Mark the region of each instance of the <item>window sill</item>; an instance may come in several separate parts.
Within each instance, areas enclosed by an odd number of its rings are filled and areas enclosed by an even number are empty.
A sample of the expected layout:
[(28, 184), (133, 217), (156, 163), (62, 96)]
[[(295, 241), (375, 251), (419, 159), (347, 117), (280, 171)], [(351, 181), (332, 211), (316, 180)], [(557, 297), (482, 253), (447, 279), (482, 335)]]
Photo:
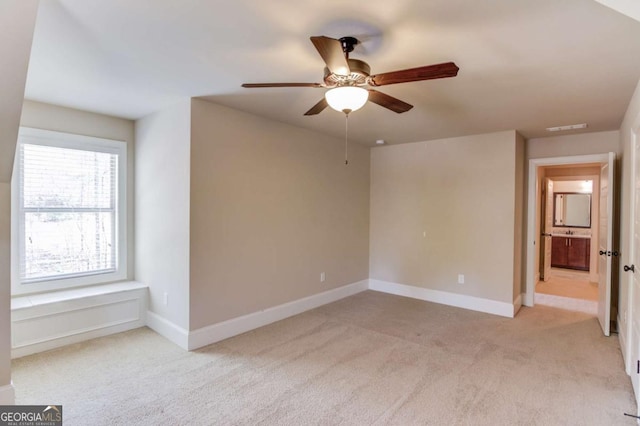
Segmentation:
[(68, 301), (90, 297), (117, 293), (148, 288), (144, 284), (134, 281), (122, 282), (107, 284), (49, 292), (30, 295), (19, 295), (11, 298), (11, 312), (31, 308), (38, 306)]

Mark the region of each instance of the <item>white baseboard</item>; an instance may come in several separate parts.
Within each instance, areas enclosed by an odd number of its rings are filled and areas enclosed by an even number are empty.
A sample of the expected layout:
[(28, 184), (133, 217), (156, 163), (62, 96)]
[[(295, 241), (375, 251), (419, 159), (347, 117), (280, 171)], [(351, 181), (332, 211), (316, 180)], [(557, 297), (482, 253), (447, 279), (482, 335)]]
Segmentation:
[(12, 310), (11, 317), (12, 359), (91, 339), (125, 331), (144, 326), (146, 322), (145, 313), (147, 309), (147, 288), (137, 283), (106, 287), (105, 292), (97, 288), (87, 288), (84, 295), (80, 289), (67, 293), (53, 293), (19, 298)]
[(515, 304), (502, 302), (471, 296), (429, 289), (402, 284), (370, 279), (369, 282), (369, 289), (382, 292), (422, 300), (466, 309), (493, 314), (506, 317), (514, 317), (515, 311)]
[(0, 386), (0, 405), (15, 405), (15, 393), (13, 383), (4, 386)]
[(193, 350), (246, 332), (295, 315), (367, 290), (368, 286), (368, 279), (358, 282), (284, 304), (208, 326), (189, 332), (188, 349)]
[(532, 307), (534, 306), (534, 292), (530, 293), (526, 292), (523, 295), (523, 301), (522, 299), (523, 306)]
[(181, 327), (153, 312), (147, 310), (147, 326), (170, 341), (182, 348), (188, 351), (189, 332)]

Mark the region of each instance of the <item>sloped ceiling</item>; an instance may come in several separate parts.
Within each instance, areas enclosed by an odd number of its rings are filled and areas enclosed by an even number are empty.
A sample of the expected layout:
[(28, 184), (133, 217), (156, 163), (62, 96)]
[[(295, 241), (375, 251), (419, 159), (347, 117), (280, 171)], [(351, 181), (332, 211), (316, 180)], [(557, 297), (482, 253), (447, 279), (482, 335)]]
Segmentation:
[(640, 21), (640, 3), (636, 0), (594, 0), (621, 13), (636, 20), (636, 21)]
[(0, 68), (1, 72), (0, 89), (0, 182), (6, 183), (10, 182), (24, 94), (28, 64), (35, 23), (38, 0), (27, 0), (23, 1), (0, 1), (0, 28), (2, 28), (2, 37), (0, 37)]
[(640, 23), (593, 0), (541, 0), (531, 1), (491, 0), (479, 2), (461, 0), (335, 1), (288, 0), (215, 2), (160, 0), (50, 0), (41, 2), (27, 84), (26, 98), (133, 119), (139, 118), (185, 97), (202, 97), (210, 101), (286, 123), (344, 138), (344, 115), (328, 109), (318, 116), (306, 117), (302, 115), (323, 96), (323, 89), (295, 88), (250, 90), (239, 87), (243, 82), (321, 82), (324, 64), (308, 39), (313, 35), (341, 36), (354, 35), (363, 41), (351, 56), (368, 62), (376, 73), (454, 60), (461, 72), (454, 78), (386, 86), (380, 90), (416, 106), (400, 116), (371, 103), (350, 116), (349, 138), (369, 145), (381, 138), (393, 144), (513, 129), (520, 131), (526, 138), (547, 136), (546, 127), (588, 122), (587, 132), (618, 129), (640, 74)]

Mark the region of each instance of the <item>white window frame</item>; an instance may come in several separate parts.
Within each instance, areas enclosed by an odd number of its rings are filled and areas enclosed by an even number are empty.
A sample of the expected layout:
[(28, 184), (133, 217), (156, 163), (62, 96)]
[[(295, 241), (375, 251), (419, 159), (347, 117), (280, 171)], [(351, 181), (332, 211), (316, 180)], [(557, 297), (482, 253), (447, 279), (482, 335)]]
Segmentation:
[[(127, 272), (127, 220), (126, 216), (127, 208), (127, 149), (126, 142), (81, 135), (24, 127), (20, 127), (18, 139), (18, 146), (12, 180), (12, 216), (11, 271), (12, 295), (18, 295), (51, 291), (62, 289), (108, 283), (125, 280)], [(116, 238), (117, 249), (116, 260), (116, 270), (112, 272), (98, 273), (93, 272), (69, 277), (22, 282), (20, 278), (20, 257), (23, 252), (24, 225), (22, 221), (20, 194), (20, 147), (23, 143), (109, 153), (118, 155), (117, 168)]]

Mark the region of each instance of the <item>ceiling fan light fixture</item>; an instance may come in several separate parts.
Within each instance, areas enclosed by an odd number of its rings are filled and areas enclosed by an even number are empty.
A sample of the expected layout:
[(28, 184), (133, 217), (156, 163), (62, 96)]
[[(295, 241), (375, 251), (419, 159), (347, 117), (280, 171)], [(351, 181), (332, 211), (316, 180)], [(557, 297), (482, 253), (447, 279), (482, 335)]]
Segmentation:
[(325, 98), (330, 107), (337, 111), (344, 112), (352, 112), (361, 108), (368, 101), (369, 92), (364, 88), (356, 86), (341, 86), (328, 90), (325, 94)]

